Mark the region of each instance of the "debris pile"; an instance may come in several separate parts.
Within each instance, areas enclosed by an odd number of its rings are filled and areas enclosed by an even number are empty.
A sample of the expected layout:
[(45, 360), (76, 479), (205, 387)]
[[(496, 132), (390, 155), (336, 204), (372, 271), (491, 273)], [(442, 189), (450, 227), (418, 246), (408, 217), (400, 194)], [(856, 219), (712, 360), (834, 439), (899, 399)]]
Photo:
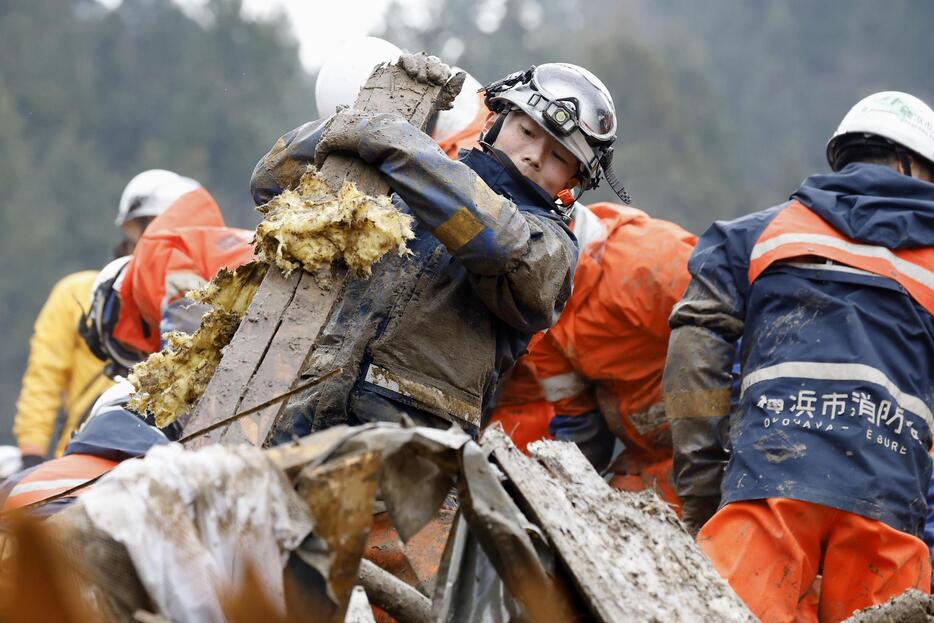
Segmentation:
[[(82, 609), (94, 609), (99, 620), (223, 621), (227, 604), (249, 584), (252, 602), (268, 604), (268, 621), (301, 620), (313, 611), (316, 621), (366, 621), (365, 599), (401, 623), (474, 620), (594, 621), (655, 620), (747, 622), (754, 619), (725, 582), (720, 579), (670, 509), (650, 493), (632, 494), (611, 490), (572, 443), (544, 442), (531, 446), (532, 457), (523, 456), (499, 428), (490, 428), (480, 445), (457, 428), (445, 430), (383, 423), (352, 427), (338, 426), (268, 450), (214, 445), (192, 452), (177, 444), (157, 447), (141, 460), (124, 462), (48, 523), (69, 554), (62, 565), (77, 574)], [(453, 523), (444, 523), (446, 547), (436, 555), (434, 579), (418, 587), (399, 580), (364, 558), (377, 516), (387, 517), (403, 542), (403, 558), (453, 499), (457, 507)], [(11, 576), (14, 592), (33, 578)], [(5, 570), (18, 568), (19, 552)]]
[(843, 623), (934, 623), (934, 600), (931, 595), (912, 589), (882, 604), (868, 608), (855, 613)]
[(222, 270), (215, 279), (198, 290), (189, 293), (190, 299), (213, 308), (202, 318), (200, 328), (192, 335), (174, 332), (165, 335), (169, 345), (160, 352), (154, 353), (134, 367), (128, 379), (136, 389), (129, 406), (140, 413), (148, 412), (153, 415), (157, 426), (164, 427), (174, 422), (179, 415), (188, 411), (203, 393), (221, 360), (222, 350), (232, 339), (267, 269), (265, 264), (253, 262), (239, 268), (233, 272)]
[(270, 264), (274, 264), (287, 274), (300, 267), (309, 272), (315, 272), (339, 259), (360, 276), (370, 276), (372, 264), (393, 249), (401, 255), (408, 253), (405, 242), (413, 237), (412, 217), (395, 209), (388, 196), (373, 197), (362, 193), (352, 181), (345, 181), (336, 195), (313, 167), (308, 167), (295, 190), (286, 190), (259, 209), (266, 217), (257, 228), (254, 244), (257, 258)]

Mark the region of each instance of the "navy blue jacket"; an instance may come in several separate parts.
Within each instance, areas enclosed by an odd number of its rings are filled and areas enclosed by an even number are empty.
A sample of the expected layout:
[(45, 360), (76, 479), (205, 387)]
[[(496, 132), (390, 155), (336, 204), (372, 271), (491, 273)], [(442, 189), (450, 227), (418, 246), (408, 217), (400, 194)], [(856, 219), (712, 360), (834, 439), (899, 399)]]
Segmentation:
[[(362, 120), (357, 155), (376, 168), (390, 181), (397, 209), (415, 217), (415, 238), (408, 243), (411, 256), (386, 255), (374, 266), (371, 278), (350, 278), (339, 304), (319, 336), (304, 376), (312, 378), (339, 368), (343, 371), (292, 402), (278, 428), (280, 438), (341, 424), (372, 420), (398, 420), (403, 412), (423, 424), (454, 422), (476, 433), (484, 410), (490, 404), (499, 376), (514, 364), (533, 334), (554, 324), (570, 292), (577, 252), (573, 235), (554, 210), (554, 200), (540, 188), (508, 168), (501, 158), (476, 150), (462, 153), (459, 161), (451, 161), (429, 137), (396, 115), (380, 115)], [(313, 161), (322, 126), (314, 121), (284, 135), (255, 168), (251, 188), (257, 204), (268, 200), (286, 188), (295, 187), (307, 164)]]
[[(720, 503), (776, 497), (806, 500), (880, 520), (900, 530), (919, 535), (926, 515), (925, 495), (931, 472), (930, 448), (934, 384), (934, 318), (895, 278), (839, 261), (828, 261), (820, 249), (772, 263), (751, 282), (750, 264), (781, 239), (765, 242), (768, 227), (799, 201), (842, 236), (837, 244), (866, 256), (891, 258), (894, 250), (934, 247), (934, 186), (879, 165), (851, 164), (839, 173), (808, 177), (788, 203), (729, 222), (716, 222), (701, 238), (688, 266), (694, 280), (670, 317), (673, 329), (664, 384), (675, 449), (675, 477), (680, 496), (720, 498)], [(726, 427), (733, 344), (741, 337), (742, 398)], [(911, 266), (911, 273), (934, 288), (934, 266)]]

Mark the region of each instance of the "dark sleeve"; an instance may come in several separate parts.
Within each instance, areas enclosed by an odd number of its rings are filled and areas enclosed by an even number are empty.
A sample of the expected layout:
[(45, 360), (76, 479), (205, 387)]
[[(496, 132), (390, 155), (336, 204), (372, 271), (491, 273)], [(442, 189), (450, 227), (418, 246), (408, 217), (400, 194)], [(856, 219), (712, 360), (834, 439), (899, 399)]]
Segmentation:
[(553, 325), (570, 292), (577, 252), (572, 236), (559, 221), (522, 210), (508, 199), (496, 193), (467, 165), (449, 159), (433, 140), (397, 115), (379, 115), (369, 119), (358, 152), (361, 158), (379, 168), (422, 225), (428, 229), (468, 271), (474, 288), (491, 312), (513, 328), (529, 334)]
[(296, 187), (307, 166), (314, 163), (315, 150), (323, 132), (324, 119), (306, 123), (279, 138), (267, 154), (262, 157), (255, 167), (251, 178), (250, 189), (255, 205), (259, 206), (266, 203), (287, 189)]
[(748, 282), (749, 250), (763, 228), (774, 215), (773, 209), (726, 223), (717, 222), (701, 237), (688, 265), (692, 279), (682, 300), (674, 307), (669, 322), (672, 329), (663, 381), (666, 413), (670, 423), (674, 450), (674, 477), (677, 493), (685, 502), (685, 520), (697, 528), (716, 510), (720, 497), (720, 484), (728, 458), (727, 437), (736, 342), (743, 334), (746, 311), (745, 305)]

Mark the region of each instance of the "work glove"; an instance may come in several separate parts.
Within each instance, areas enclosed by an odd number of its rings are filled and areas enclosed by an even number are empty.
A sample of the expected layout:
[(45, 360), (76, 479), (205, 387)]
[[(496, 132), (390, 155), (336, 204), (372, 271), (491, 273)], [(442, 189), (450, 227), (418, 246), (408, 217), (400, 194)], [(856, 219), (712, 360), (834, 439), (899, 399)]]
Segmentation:
[(681, 500), (682, 520), (692, 537), (695, 537), (701, 528), (716, 512), (720, 503), (720, 495), (715, 496), (682, 496)]
[(21, 459), (22, 465), (22, 469), (26, 469), (34, 467), (44, 462), (45, 458), (43, 456), (31, 454), (24, 454)]
[[(351, 108), (342, 108), (327, 121), (315, 151), (314, 163), (319, 169), (329, 154), (336, 151), (341, 151), (355, 153), (366, 161), (371, 162), (359, 149), (360, 143), (367, 134), (382, 125), (390, 125), (404, 120), (396, 113), (386, 113), (373, 115)], [(467, 76), (464, 72), (459, 72), (452, 77), (451, 68), (437, 57), (423, 53), (405, 54), (399, 58), (399, 66), (413, 79), (419, 82), (442, 86), (441, 91), (436, 99), (436, 110), (445, 110), (451, 107)]]
[(447, 110), (451, 108), (455, 99), (460, 92), (466, 78), (466, 73), (462, 71), (452, 75), (452, 69), (438, 57), (428, 55), (424, 52), (418, 53), (408, 53), (401, 56), (399, 60), (399, 66), (413, 79), (419, 82), (443, 86), (436, 101), (436, 110)]
[(320, 169), (328, 155), (334, 152), (349, 152), (364, 156), (359, 153), (359, 146), (364, 137), (370, 130), (374, 122), (385, 121), (402, 121), (401, 116), (393, 113), (386, 113), (373, 115), (351, 108), (343, 108), (329, 118), (325, 126), (322, 136), (315, 149), (314, 160), (315, 166)]

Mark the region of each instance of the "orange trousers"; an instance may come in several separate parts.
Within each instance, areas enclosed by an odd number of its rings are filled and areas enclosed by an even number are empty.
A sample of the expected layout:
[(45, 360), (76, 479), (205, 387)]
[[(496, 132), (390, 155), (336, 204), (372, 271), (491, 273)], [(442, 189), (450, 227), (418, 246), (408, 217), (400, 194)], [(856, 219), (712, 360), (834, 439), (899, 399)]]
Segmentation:
[[(931, 569), (928, 549), (922, 540), (875, 520), (814, 503), (781, 498), (728, 503), (703, 526), (698, 535), (698, 543), (720, 574), (726, 579), (755, 615), (765, 623), (819, 621), (823, 623), (842, 621), (857, 610), (883, 602), (911, 588), (930, 593)], [(814, 581), (822, 574), (819, 584)]]

